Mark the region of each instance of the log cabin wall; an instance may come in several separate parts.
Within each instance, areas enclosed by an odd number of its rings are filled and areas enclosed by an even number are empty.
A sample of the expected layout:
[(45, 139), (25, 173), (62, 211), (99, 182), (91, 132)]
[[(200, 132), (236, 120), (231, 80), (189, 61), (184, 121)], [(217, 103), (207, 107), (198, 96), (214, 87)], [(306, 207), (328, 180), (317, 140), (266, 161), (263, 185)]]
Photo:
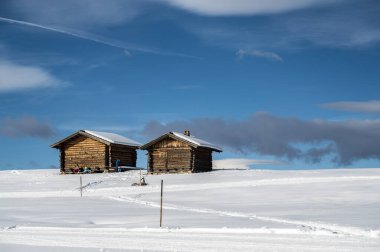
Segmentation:
[(136, 148), (129, 147), (123, 145), (111, 144), (109, 151), (110, 158), (111, 164), (110, 166), (115, 167), (116, 165), (116, 160), (120, 160), (120, 166), (129, 166), (136, 167), (137, 153)]
[(105, 168), (105, 156), (106, 144), (100, 142), (92, 139), (88, 137), (80, 135), (80, 136), (68, 141), (63, 145), (64, 155), (63, 161), (65, 170), (67, 171), (73, 168), (77, 167), (77, 165), (81, 166), (85, 166), (93, 168), (99, 167), (100, 168)]
[(148, 167), (150, 172), (155, 173), (172, 173), (191, 172), (192, 168), (192, 148), (187, 144), (177, 140), (168, 137), (153, 145), (148, 151)]
[(194, 167), (193, 172), (204, 172), (211, 171), (212, 169), (212, 151), (208, 149), (204, 148), (198, 148), (194, 150)]

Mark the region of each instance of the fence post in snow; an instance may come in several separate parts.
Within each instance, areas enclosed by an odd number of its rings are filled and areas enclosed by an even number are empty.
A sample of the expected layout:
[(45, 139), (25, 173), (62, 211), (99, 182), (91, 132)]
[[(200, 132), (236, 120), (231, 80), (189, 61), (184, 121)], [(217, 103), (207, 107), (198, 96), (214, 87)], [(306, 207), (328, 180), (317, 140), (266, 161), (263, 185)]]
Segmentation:
[(161, 193), (160, 208), (160, 227), (162, 227), (162, 214), (163, 198), (163, 180), (161, 180)]
[(82, 182), (82, 177), (80, 174), (80, 194), (82, 198), (82, 189), (83, 191)]

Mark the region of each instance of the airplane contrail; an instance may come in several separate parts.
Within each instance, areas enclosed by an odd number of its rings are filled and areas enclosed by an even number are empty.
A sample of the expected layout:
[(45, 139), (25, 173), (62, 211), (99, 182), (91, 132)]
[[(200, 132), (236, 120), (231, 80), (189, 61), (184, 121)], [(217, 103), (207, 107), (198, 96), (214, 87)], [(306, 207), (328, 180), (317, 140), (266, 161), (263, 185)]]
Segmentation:
[(97, 38), (93, 35), (86, 35), (78, 33), (52, 27), (24, 21), (12, 19), (8, 18), (0, 17), (0, 22), (4, 22), (13, 24), (17, 24), (32, 27), (50, 31), (59, 33), (64, 34), (78, 38), (102, 44), (108, 46), (120, 49), (127, 50), (131, 50), (162, 55), (173, 56), (185, 57), (190, 58), (198, 58), (198, 57), (190, 55), (178, 53), (160, 51), (152, 49), (133, 46), (127, 45), (122, 45), (118, 42)]

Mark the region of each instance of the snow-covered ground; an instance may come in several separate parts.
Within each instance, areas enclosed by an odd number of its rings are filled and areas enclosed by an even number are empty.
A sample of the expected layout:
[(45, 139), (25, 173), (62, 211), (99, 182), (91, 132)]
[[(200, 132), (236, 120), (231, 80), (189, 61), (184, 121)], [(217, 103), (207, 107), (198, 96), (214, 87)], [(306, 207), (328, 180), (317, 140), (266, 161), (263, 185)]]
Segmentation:
[[(166, 175), (147, 176), (146, 180), (149, 185), (145, 187), (132, 187), (131, 184), (138, 181), (139, 171), (109, 174), (88, 174), (82, 176), (85, 188), (81, 199), (79, 189), (79, 175), (59, 175), (57, 170), (0, 171), (0, 251), (183, 251), (380, 251), (380, 169), (338, 169), (332, 170), (289, 171), (249, 170), (223, 170), (200, 174)], [(160, 179), (164, 179), (164, 199), (163, 228), (159, 228)]]

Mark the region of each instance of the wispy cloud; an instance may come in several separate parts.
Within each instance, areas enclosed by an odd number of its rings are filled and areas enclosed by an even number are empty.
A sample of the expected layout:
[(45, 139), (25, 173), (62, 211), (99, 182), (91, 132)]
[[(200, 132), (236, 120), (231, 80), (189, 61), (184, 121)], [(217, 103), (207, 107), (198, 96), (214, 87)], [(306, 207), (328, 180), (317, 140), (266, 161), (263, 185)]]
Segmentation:
[(49, 123), (40, 121), (36, 118), (31, 116), (22, 116), (24, 117), (14, 118), (10, 117), (0, 120), (0, 135), (11, 137), (26, 137), (47, 138), (54, 136), (54, 131), (52, 127)]
[(273, 52), (256, 50), (245, 50), (241, 49), (236, 52), (236, 54), (240, 60), (248, 56), (267, 59), (275, 61), (283, 61), (283, 58), (277, 54)]
[(350, 164), (354, 161), (373, 158), (380, 159), (380, 120), (354, 120), (340, 121), (318, 120), (304, 120), (296, 118), (279, 117), (266, 113), (258, 113), (245, 120), (237, 121), (230, 121), (218, 118), (200, 118), (187, 121), (175, 121), (164, 124), (157, 122), (151, 122), (146, 125), (143, 132), (148, 136), (156, 136), (169, 131), (181, 131), (188, 128), (195, 135), (220, 145), (235, 152), (248, 153), (254, 153), (264, 155), (270, 155), (281, 158), (296, 159), (301, 159), (315, 163), (319, 162), (324, 158), (332, 158), (332, 161), (341, 164)]
[(29, 50), (31, 49), (26, 47), (24, 48), (17, 48), (17, 50), (11, 45), (14, 45), (10, 43), (6, 45), (0, 43), (0, 59), (6, 59), (9, 61), (16, 62), (22, 65), (31, 65), (40, 67), (45, 68), (49, 68), (57, 66), (73, 66), (78, 67), (81, 62), (80, 60), (67, 55), (67, 53), (56, 52), (48, 51), (41, 51)]
[(11, 92), (31, 89), (36, 88), (56, 87), (64, 82), (59, 80), (44, 69), (39, 67), (21, 65), (5, 60), (0, 60), (0, 92)]
[(288, 37), (293, 43), (297, 41), (304, 41), (318, 46), (346, 48), (355, 47), (364, 47), (373, 45), (380, 42), (380, 17), (378, 14), (380, 10), (380, 6), (376, 0), (363, 0), (359, 2), (349, 1), (344, 4), (338, 5), (331, 8), (327, 8), (315, 11), (301, 12), (294, 15), (285, 15), (283, 19), (281, 17), (277, 20), (284, 28), (289, 35)]
[(338, 0), (269, 0), (265, 1), (259, 0), (210, 0), (206, 1), (202, 0), (161, 0), (162, 2), (166, 2), (174, 6), (204, 15), (218, 16), (243, 15), (255, 15), (285, 12), (304, 8), (326, 4), (332, 4), (340, 1)]
[(124, 52), (125, 56), (129, 57), (133, 55), (127, 50), (124, 50)]
[(249, 159), (237, 158), (233, 158), (231, 159), (226, 159), (214, 160), (213, 163), (213, 167), (217, 169), (249, 169), (253, 167), (255, 165), (279, 165), (284, 164), (284, 163), (280, 161), (270, 160), (263, 160)]
[(104, 40), (97, 38), (93, 35), (88, 35), (82, 34), (85, 32), (79, 33), (71, 32), (64, 29), (56, 28), (44, 25), (18, 20), (8, 18), (0, 17), (0, 21), (1, 21), (13, 24), (17, 24), (32, 27), (46, 30), (50, 31), (64, 34), (82, 39), (87, 40), (94, 42), (124, 50), (136, 50), (146, 52), (152, 52), (150, 51), (151, 50), (132, 47), (123, 46), (113, 42)]
[(374, 100), (370, 101), (364, 101), (360, 102), (350, 101), (345, 101), (329, 103), (325, 103), (320, 105), (322, 108), (326, 108), (328, 109), (346, 111), (355, 112), (376, 113), (380, 113), (380, 100)]
[(161, 55), (182, 57), (191, 58), (195, 58), (199, 59), (199, 57), (194, 56), (180, 53), (163, 51), (162, 50), (147, 48), (140, 46), (132, 45), (128, 45), (127, 43), (106, 38), (101, 38), (92, 34), (83, 31), (77, 32), (70, 31), (66, 29), (53, 27), (45, 25), (38, 24), (30, 22), (1, 17), (0, 18), (0, 22), (4, 22), (8, 23), (15, 24), (32, 27), (49, 31), (68, 35), (74, 37), (90, 41), (123, 50), (124, 54), (130, 50), (138, 51), (146, 53), (149, 53)]
[(207, 44), (231, 49), (235, 51), (241, 49), (248, 51), (256, 50), (263, 51), (274, 51), (279, 52), (302, 49), (312, 47), (345, 48), (353, 48), (374, 46), (380, 44), (380, 17), (378, 13), (380, 10), (380, 6), (377, 1), (371, 0), (364, 0), (359, 2), (353, 1), (347, 1), (334, 5), (324, 6), (274, 15), (252, 16), (244, 17), (245, 22), (234, 22), (239, 21), (239, 17), (219, 19), (207, 17), (201, 18), (187, 22), (184, 26), (188, 31), (198, 36)]
[(32, 20), (34, 22), (52, 25), (81, 28), (82, 29), (91, 29), (95, 27), (106, 26), (106, 27), (123, 24), (132, 20), (144, 11), (143, 7), (146, 3), (144, 1), (128, 0), (80, 0), (67, 0), (63, 1), (59, 0), (13, 0), (8, 2), (8, 6), (12, 9), (15, 10), (17, 14), (24, 17), (28, 20)]

